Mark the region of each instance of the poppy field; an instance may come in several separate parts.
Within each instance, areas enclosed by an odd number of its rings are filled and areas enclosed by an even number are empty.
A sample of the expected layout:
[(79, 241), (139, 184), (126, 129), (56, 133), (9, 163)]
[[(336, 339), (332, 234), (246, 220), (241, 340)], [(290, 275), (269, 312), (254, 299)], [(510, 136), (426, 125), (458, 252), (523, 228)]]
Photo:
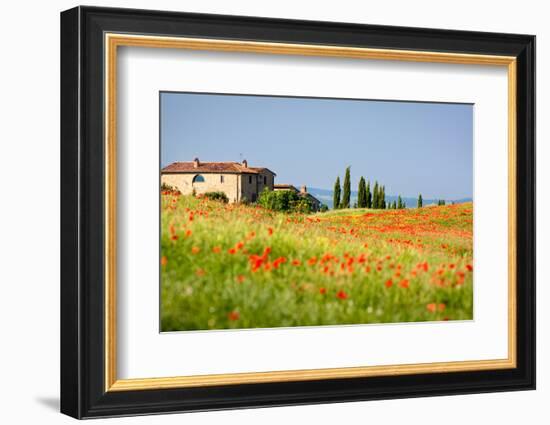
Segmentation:
[(456, 320), (473, 319), (473, 203), (394, 210), (346, 209), (308, 215), (275, 212), (253, 205), (232, 204), (165, 191), (161, 196), (161, 331), (170, 331), (253, 328)]

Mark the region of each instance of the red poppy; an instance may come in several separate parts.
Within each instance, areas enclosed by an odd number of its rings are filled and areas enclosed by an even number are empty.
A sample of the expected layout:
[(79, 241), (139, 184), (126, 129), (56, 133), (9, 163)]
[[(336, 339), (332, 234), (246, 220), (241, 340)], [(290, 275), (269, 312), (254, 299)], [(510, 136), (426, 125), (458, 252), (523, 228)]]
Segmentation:
[(466, 267), (468, 271), (472, 272), (473, 270), (473, 266), (471, 264), (467, 264)]
[(235, 254), (236, 254), (237, 250), (234, 248), (230, 248), (228, 251), (228, 253), (232, 255)]
[(270, 236), (272, 235), (274, 231), (273, 232), (273, 228), (270, 227), (266, 230), (268, 231), (268, 235)]
[(212, 248), (212, 252), (215, 253), (220, 253), (221, 251), (221, 247), (217, 246), (216, 246)]
[(236, 278), (237, 282), (239, 283), (243, 283), (245, 280), (246, 279), (244, 275), (238, 275)]
[(348, 298), (348, 294), (345, 291), (341, 290), (336, 294), (336, 295), (338, 299), (344, 300)]
[(433, 313), (437, 311), (442, 312), (445, 310), (446, 306), (444, 303), (440, 303), (438, 304), (434, 303), (430, 303), (426, 305), (427, 310)]
[(389, 288), (393, 286), (393, 282), (392, 279), (388, 279), (385, 283), (386, 288)]
[(327, 291), (326, 288), (322, 287), (319, 289), (319, 293), (323, 295), (326, 294)]
[(200, 252), (200, 248), (196, 246), (193, 246), (191, 250), (193, 254), (198, 254)]
[(161, 259), (161, 264), (162, 266), (166, 266), (168, 261), (166, 257), (167, 256), (162, 256)]
[(300, 266), (301, 264), (300, 260), (295, 259), (295, 260), (292, 261), (292, 265), (296, 266)]
[(404, 279), (399, 282), (399, 286), (402, 288), (409, 288), (410, 284), (409, 286), (409, 280), (405, 279)]
[(280, 264), (286, 263), (287, 259), (284, 257), (279, 257), (273, 261), (273, 266), (276, 270)]
[(230, 321), (235, 321), (239, 319), (240, 318), (240, 314), (239, 312), (234, 310), (234, 311), (229, 312), (227, 316)]
[(256, 255), (251, 255), (249, 258), (251, 265), (252, 272), (255, 272), (259, 270), (262, 265), (264, 258)]

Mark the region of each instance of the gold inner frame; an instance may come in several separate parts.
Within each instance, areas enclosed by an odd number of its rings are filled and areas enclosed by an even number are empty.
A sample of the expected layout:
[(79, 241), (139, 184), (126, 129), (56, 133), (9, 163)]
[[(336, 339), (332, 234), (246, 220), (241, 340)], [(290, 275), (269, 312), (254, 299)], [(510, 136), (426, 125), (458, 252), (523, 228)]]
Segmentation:
[[(516, 166), (516, 58), (512, 56), (501, 56), (349, 47), (207, 39), (149, 36), (106, 33), (105, 38), (105, 171), (105, 370), (105, 391), (123, 391), (240, 384), (364, 377), (504, 369), (516, 368)], [(117, 50), (119, 46), (241, 52), (290, 55), (315, 56), (460, 64), (505, 66), (508, 74), (508, 357), (504, 359), (353, 367), (260, 372), (130, 379), (118, 379), (116, 369), (117, 356), (116, 293), (116, 184)]]

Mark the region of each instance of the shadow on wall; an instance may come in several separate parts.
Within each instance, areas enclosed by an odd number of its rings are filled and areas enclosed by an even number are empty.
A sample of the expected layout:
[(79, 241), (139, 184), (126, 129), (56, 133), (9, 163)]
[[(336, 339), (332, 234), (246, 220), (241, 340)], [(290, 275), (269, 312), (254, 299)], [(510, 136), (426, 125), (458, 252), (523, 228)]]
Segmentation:
[(58, 412), (60, 409), (60, 402), (59, 397), (36, 397), (35, 400), (38, 403), (50, 409), (54, 410)]

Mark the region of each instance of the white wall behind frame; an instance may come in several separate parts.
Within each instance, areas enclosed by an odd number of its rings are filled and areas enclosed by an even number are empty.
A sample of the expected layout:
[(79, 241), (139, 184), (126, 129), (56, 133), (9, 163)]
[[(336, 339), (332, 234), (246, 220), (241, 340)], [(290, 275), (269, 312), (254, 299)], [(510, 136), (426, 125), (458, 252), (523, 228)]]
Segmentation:
[[(74, 424), (75, 420), (58, 414), (59, 370), (59, 16), (59, 11), (75, 6), (78, 2), (66, 0), (7, 2), (3, 6), (1, 34), (7, 42), (3, 44), (4, 65), (0, 71), (1, 104), (4, 117), (0, 130), (3, 142), (0, 146), (2, 192), (6, 201), (0, 222), (3, 260), (0, 275), (2, 286), (0, 326), (5, 344), (0, 356), (2, 410), (0, 417), (2, 423)], [(356, 423), (424, 425), (428, 422), (440, 422), (449, 425), (488, 423), (511, 425), (522, 423), (543, 424), (547, 422), (550, 391), (550, 341), (550, 310), (547, 306), (550, 292), (544, 260), (550, 258), (550, 221), (542, 219), (538, 224), (539, 285), (537, 294), (538, 344), (538, 391), (470, 395), (306, 406), (98, 420), (97, 424), (143, 424), (238, 425), (314, 423), (319, 424)], [(550, 30), (545, 2), (532, 0), (516, 1), (503, 0), (444, 2), (437, 0), (396, 0), (384, 2), (282, 0), (272, 1), (242, 0), (156, 0), (94, 0), (92, 4), (115, 7), (128, 7), (302, 19), (369, 23), (373, 24), (537, 34), (537, 110), (539, 118), (550, 115), (550, 60)], [(550, 199), (547, 195), (550, 178), (550, 167), (538, 166), (538, 217), (550, 217)], [(550, 141), (550, 125), (547, 120), (538, 119), (538, 140)], [(541, 164), (550, 162), (550, 143), (538, 143), (537, 155)], [(36, 188), (22, 198), (22, 187)], [(21, 174), (22, 163), (34, 172)], [(36, 176), (39, 171), (39, 187)]]

